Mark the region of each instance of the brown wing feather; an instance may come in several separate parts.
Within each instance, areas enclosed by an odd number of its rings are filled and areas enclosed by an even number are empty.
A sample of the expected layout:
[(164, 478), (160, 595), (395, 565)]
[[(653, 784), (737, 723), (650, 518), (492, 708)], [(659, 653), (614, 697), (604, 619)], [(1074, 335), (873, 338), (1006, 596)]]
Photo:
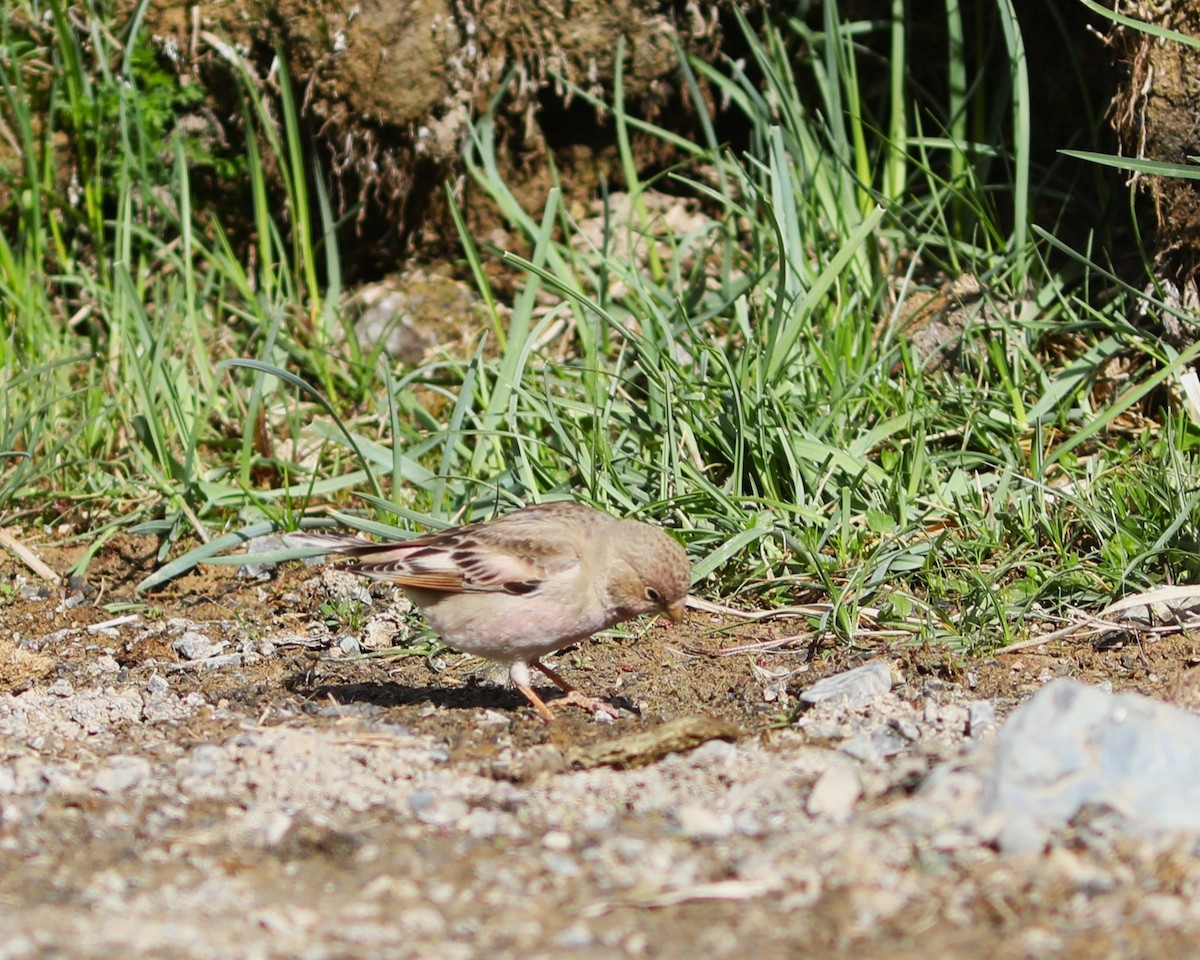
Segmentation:
[(519, 593), (531, 593), (548, 577), (569, 569), (581, 563), (580, 542), (587, 539), (599, 523), (616, 522), (601, 512), (574, 502), (555, 502), (522, 509), (496, 519), (429, 534), (400, 542), (372, 543), (337, 534), (303, 534), (299, 539), (357, 559), (359, 564), (346, 568), (367, 576), (408, 587), (445, 592), (484, 591)]
[(449, 571), (417, 571), (409, 569), (405, 563), (392, 561), (374, 563), (370, 561), (344, 565), (344, 569), (375, 579), (388, 581), (402, 586), (441, 592), (460, 592), (466, 589), (462, 575)]

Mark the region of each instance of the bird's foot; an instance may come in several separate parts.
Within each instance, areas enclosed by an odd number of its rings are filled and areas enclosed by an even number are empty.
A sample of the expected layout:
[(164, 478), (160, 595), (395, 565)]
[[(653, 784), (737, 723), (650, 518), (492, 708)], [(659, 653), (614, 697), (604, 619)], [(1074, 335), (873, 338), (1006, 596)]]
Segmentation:
[(559, 687), (564, 693), (564, 697), (555, 703), (579, 707), (592, 713), (597, 722), (611, 722), (620, 714), (620, 709), (604, 699), (587, 695), (571, 684), (555, 671), (538, 661), (530, 663)]
[[(555, 706), (564, 705), (577, 706), (592, 713), (595, 720), (600, 723), (611, 723), (621, 712), (619, 708), (603, 699), (586, 695), (573, 687), (560, 699), (553, 701)], [(554, 723), (555, 714), (547, 703), (529, 686), (519, 685), (518, 689), (527, 699), (546, 723)]]
[(555, 704), (574, 705), (592, 713), (595, 720), (600, 723), (612, 723), (620, 711), (618, 707), (601, 698), (587, 695), (578, 689), (572, 688)]
[(587, 695), (572, 685), (554, 670), (535, 660), (527, 664), (523, 662), (515, 662), (510, 669), (510, 676), (514, 685), (527, 699), (546, 723), (553, 723), (555, 714), (542, 698), (532, 689), (528, 667), (534, 667), (552, 681), (563, 691), (564, 695), (561, 699), (554, 701), (555, 705), (570, 705), (579, 707), (591, 713), (597, 722), (610, 723), (622, 712), (619, 707), (603, 699)]

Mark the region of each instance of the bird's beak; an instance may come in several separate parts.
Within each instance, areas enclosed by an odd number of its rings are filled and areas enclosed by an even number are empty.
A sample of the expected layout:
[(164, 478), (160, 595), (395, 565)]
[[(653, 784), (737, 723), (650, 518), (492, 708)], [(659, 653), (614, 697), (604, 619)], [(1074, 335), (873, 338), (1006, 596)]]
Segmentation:
[(687, 597), (678, 600), (667, 606), (665, 612), (667, 617), (673, 622), (679, 622), (685, 616)]

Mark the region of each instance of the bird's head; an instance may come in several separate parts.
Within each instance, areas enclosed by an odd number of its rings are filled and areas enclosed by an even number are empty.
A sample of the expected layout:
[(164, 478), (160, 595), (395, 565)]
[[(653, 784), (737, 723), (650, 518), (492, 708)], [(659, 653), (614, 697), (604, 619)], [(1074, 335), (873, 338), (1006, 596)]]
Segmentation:
[(662, 530), (637, 521), (625, 521), (618, 527), (614, 549), (613, 575), (609, 584), (609, 600), (621, 619), (649, 613), (659, 613), (676, 622), (683, 617), (691, 578), (690, 563), (682, 546)]

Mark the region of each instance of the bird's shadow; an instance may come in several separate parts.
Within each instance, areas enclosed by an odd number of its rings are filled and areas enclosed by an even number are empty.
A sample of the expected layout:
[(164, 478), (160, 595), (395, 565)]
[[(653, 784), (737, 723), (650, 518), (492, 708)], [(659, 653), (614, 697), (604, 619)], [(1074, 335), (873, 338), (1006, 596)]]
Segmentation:
[[(284, 680), (284, 688), (316, 705), (333, 703), (342, 706), (354, 705), (393, 708), (430, 704), (436, 707), (457, 710), (475, 710), (486, 709), (510, 711), (531, 705), (517, 690), (501, 686), (469, 684), (463, 687), (434, 687), (416, 686), (388, 681), (321, 682), (313, 684), (308, 673), (300, 672)], [(536, 686), (537, 693), (552, 707), (563, 694), (555, 685)], [(616, 706), (636, 713), (636, 707), (622, 697), (614, 697), (609, 700)]]

